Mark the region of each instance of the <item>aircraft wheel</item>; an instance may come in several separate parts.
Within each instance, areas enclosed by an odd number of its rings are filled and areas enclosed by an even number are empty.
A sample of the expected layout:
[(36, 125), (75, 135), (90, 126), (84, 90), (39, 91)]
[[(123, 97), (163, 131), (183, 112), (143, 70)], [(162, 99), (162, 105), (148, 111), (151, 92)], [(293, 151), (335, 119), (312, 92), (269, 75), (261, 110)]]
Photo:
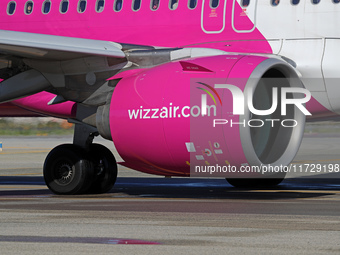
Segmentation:
[(277, 185), (281, 183), (284, 179), (285, 173), (277, 173), (274, 178), (226, 178), (229, 184), (230, 184), (235, 187), (240, 188), (256, 188), (260, 187), (265, 188), (269, 188)]
[(89, 187), (93, 178), (93, 167), (91, 161), (87, 160), (85, 152), (80, 148), (72, 144), (65, 144), (55, 147), (47, 156), (44, 165), (43, 170), (45, 182), (48, 187), (53, 193), (61, 195), (80, 194), (85, 192)]
[(92, 144), (90, 147), (90, 156), (92, 159), (92, 163), (94, 167), (95, 172), (94, 176), (94, 180), (88, 192), (97, 194), (101, 193), (105, 193), (111, 190), (116, 181), (117, 177), (117, 164), (115, 158), (109, 149), (102, 145), (98, 144)]

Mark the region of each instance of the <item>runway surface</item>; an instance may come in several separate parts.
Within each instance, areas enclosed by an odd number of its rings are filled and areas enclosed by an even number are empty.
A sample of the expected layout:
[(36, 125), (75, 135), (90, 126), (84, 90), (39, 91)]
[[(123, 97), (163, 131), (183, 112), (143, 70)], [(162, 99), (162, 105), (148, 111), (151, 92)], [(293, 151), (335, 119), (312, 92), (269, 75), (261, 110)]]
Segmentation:
[[(14, 138), (1, 138), (3, 149), (0, 153), (0, 254), (202, 254), (340, 254), (340, 182), (339, 173), (322, 173), (308, 172), (289, 174), (287, 179), (275, 189), (263, 190), (234, 189), (223, 179), (173, 178), (157, 177), (140, 173), (121, 167), (116, 185), (109, 193), (100, 195), (56, 196), (47, 189), (42, 178), (42, 167), (43, 161), (50, 149), (59, 144), (72, 141), (72, 137), (26, 137)], [(340, 164), (340, 137), (336, 135), (307, 135), (294, 162), (295, 165), (312, 164)], [(113, 149), (111, 142), (98, 139), (99, 142)]]

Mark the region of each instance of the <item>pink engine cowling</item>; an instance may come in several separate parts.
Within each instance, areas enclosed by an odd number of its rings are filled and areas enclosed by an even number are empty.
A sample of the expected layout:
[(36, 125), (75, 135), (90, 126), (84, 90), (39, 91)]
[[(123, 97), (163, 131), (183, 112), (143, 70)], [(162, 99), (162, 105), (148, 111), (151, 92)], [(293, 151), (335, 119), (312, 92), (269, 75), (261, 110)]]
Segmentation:
[[(265, 110), (270, 108), (273, 102), (272, 88), (295, 87), (302, 87), (300, 82), (293, 68), (282, 60), (260, 56), (235, 55), (237, 54), (207, 57), (171, 62), (152, 68), (122, 79), (114, 90), (110, 108), (110, 126), (112, 139), (119, 153), (124, 160), (124, 165), (137, 170), (154, 174), (177, 176), (195, 175), (196, 170), (208, 166), (231, 166), (238, 169), (242, 166), (279, 165), (287, 165), (292, 161), (300, 145), (304, 128), (305, 116), (293, 105), (288, 106), (286, 115), (282, 116), (280, 102), (276, 111), (266, 116), (256, 116), (249, 111), (246, 99), (244, 103), (244, 113), (236, 113), (236, 97), (224, 85), (231, 85), (243, 93), (245, 98), (251, 92), (254, 109)], [(219, 176), (226, 176), (230, 175), (222, 172)], [(291, 98), (295, 97), (292, 93)]]

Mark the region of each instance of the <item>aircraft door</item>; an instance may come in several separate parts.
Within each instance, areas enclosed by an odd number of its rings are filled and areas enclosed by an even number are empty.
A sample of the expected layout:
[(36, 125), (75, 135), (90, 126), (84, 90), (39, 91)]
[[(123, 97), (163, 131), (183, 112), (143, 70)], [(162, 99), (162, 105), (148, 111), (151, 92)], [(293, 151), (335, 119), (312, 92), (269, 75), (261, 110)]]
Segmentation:
[(232, 26), (234, 31), (240, 33), (248, 33), (254, 31), (254, 30), (256, 26), (256, 16), (257, 4), (257, 0), (233, 0), (232, 21)]
[(204, 32), (210, 34), (215, 34), (220, 33), (225, 29), (226, 17), (226, 8), (227, 0), (203, 0), (202, 4), (201, 21), (201, 27)]

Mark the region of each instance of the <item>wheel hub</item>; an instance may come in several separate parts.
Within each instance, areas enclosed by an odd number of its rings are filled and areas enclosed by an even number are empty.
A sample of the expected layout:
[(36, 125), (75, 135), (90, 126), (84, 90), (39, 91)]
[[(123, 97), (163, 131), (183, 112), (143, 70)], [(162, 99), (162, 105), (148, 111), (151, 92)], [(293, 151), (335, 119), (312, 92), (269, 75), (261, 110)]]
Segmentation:
[(59, 184), (66, 185), (71, 182), (74, 176), (74, 171), (72, 166), (68, 164), (64, 163), (65, 164), (61, 164), (59, 168), (57, 169), (56, 174), (57, 176), (56, 180)]

